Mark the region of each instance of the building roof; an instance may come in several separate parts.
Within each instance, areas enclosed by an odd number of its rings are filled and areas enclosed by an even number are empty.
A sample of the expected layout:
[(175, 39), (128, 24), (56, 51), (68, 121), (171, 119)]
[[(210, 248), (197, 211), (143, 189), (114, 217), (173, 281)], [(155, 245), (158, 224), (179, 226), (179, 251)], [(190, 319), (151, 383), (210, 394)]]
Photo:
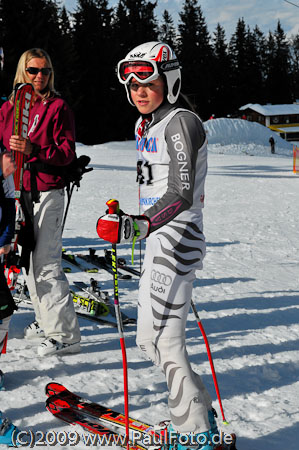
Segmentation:
[(277, 129), (278, 132), (293, 133), (298, 133), (299, 131), (299, 127), (295, 126), (297, 127), (286, 127), (278, 126)]
[(276, 105), (268, 104), (266, 105), (254, 104), (249, 103), (239, 108), (239, 110), (243, 111), (249, 109), (251, 109), (256, 112), (264, 116), (275, 116), (284, 115), (299, 114), (299, 105), (298, 103), (290, 104), (284, 104)]

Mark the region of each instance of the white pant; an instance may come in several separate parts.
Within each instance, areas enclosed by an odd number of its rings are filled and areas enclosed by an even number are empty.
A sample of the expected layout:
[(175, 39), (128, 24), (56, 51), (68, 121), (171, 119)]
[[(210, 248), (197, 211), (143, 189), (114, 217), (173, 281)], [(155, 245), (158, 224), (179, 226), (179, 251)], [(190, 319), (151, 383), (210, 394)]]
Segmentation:
[(64, 189), (40, 192), (40, 203), (34, 203), (34, 231), (36, 243), (35, 249), (31, 255), (29, 274), (25, 277), (33, 304), (37, 321), (45, 333), (46, 337), (51, 337), (58, 341), (66, 343), (74, 343), (80, 341), (80, 331), (68, 282), (61, 265), (62, 241), (62, 231), (61, 227), (64, 208)]
[(139, 290), (138, 320), (137, 331), (137, 345), (162, 369), (165, 374), (169, 392), (168, 404), (173, 425), (176, 430), (183, 433), (194, 432), (204, 432), (211, 429), (208, 418), (208, 412), (211, 408), (212, 401), (199, 375), (192, 370), (188, 357), (185, 342), (185, 331), (187, 316), (189, 312), (193, 285), (196, 269), (202, 268), (202, 260), (205, 254), (205, 244), (203, 234), (194, 226), (178, 220), (174, 220), (150, 235), (146, 242), (146, 251), (142, 271)]
[(9, 329), (9, 324), (12, 316), (9, 316), (5, 318), (0, 320), (0, 354), (1, 354), (6, 343), (8, 331)]

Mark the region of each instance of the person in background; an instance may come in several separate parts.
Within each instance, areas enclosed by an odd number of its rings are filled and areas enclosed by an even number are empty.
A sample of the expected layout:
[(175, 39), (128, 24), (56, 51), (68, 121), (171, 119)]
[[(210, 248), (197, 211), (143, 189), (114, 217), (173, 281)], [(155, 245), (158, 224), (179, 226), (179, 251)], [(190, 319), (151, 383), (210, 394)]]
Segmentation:
[[(13, 174), (16, 169), (16, 166), (11, 154), (7, 152), (1, 152), (0, 157), (0, 257), (1, 261), (0, 266), (0, 354), (5, 353), (7, 341), (9, 325), (13, 312), (17, 309), (8, 286), (4, 273), (3, 260), (4, 256), (9, 253), (11, 246), (11, 241), (14, 236), (15, 222), (15, 210), (14, 189)], [(0, 445), (12, 445), (12, 435), (16, 428), (9, 419), (5, 417), (0, 410)], [(0, 369), (0, 390), (2, 389), (4, 381), (4, 375)]]
[(272, 155), (273, 154), (275, 153), (275, 141), (272, 135), (271, 135), (269, 139), (270, 147)]
[(19, 60), (13, 85), (20, 83), (32, 83), (35, 92), (30, 117), (28, 138), (11, 134), (13, 119), (13, 94), (0, 110), (0, 137), (6, 150), (21, 152), (26, 156), (26, 169), (23, 176), (23, 202), (33, 223), (35, 246), (31, 254), (29, 270), (25, 277), (35, 312), (35, 320), (25, 328), (24, 333), (26, 339), (44, 338), (37, 348), (37, 355), (42, 356), (65, 353), (80, 352), (80, 331), (68, 283), (61, 265), (62, 241), (62, 221), (64, 209), (64, 188), (65, 184), (63, 176), (67, 167), (75, 159), (75, 131), (73, 114), (66, 102), (56, 92), (54, 86), (54, 71), (50, 57), (44, 49), (34, 48), (24, 52)]
[(119, 80), (125, 87), (129, 103), (137, 108), (140, 114), (135, 129), (137, 156), (137, 170), (140, 187), (140, 206), (143, 216), (128, 215), (121, 211), (117, 214), (107, 214), (99, 218), (97, 228), (99, 237), (112, 243), (129, 242), (146, 238), (146, 248), (139, 288), (138, 305), (137, 344), (165, 374), (169, 393), (168, 401), (171, 422), (167, 430), (172, 443), (169, 449), (185, 450), (191, 446), (190, 442), (179, 440), (182, 433), (190, 438), (195, 437), (192, 448), (210, 450), (215, 448), (214, 442), (219, 442), (219, 435), (211, 398), (200, 377), (191, 367), (185, 344), (185, 332), (187, 317), (190, 310), (193, 283), (196, 278), (195, 271), (202, 268), (206, 249), (203, 225), (204, 188), (207, 169), (207, 140), (202, 122), (180, 93), (181, 81), (180, 65), (172, 49), (166, 44), (159, 42), (148, 42), (133, 49), (118, 65), (117, 71)]

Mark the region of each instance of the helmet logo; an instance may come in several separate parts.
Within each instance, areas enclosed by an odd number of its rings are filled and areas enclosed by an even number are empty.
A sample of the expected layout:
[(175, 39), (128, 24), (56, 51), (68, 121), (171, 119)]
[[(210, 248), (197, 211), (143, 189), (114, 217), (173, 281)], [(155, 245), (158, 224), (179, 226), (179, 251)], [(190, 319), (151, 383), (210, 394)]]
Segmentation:
[(161, 62), (162, 61), (168, 61), (169, 57), (169, 52), (167, 48), (165, 47), (163, 47), (162, 54)]
[(138, 53), (130, 54), (131, 59), (132, 58), (143, 58), (145, 55), (145, 53), (140, 52), (136, 52)]
[(168, 47), (164, 46), (162, 46), (159, 51), (159, 52), (155, 59), (154, 57), (155, 60), (160, 62), (164, 61), (168, 61), (170, 56), (170, 53)]

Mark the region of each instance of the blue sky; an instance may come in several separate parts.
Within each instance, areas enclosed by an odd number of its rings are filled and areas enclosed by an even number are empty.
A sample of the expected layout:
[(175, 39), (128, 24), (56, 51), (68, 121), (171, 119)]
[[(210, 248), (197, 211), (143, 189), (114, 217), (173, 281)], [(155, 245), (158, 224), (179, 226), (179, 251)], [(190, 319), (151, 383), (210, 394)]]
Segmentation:
[[(238, 19), (243, 17), (246, 23), (252, 30), (256, 24), (267, 35), (269, 30), (274, 31), (276, 27), (279, 19), (284, 30), (288, 36), (299, 33), (299, 0), (289, 0), (290, 4), (285, 0), (199, 0), (198, 3), (201, 7), (210, 33), (212, 34), (215, 30), (218, 22), (224, 27), (228, 39), (235, 30)], [(159, 0), (155, 12), (157, 19), (161, 20), (163, 12), (166, 8), (177, 25), (179, 20), (179, 12), (181, 11), (183, 2), (182, 0)], [(62, 0), (61, 3), (65, 3), (67, 9), (71, 12), (75, 9), (76, 4), (76, 0)], [(113, 7), (119, 2), (116, 0), (109, 0), (109, 6)]]

